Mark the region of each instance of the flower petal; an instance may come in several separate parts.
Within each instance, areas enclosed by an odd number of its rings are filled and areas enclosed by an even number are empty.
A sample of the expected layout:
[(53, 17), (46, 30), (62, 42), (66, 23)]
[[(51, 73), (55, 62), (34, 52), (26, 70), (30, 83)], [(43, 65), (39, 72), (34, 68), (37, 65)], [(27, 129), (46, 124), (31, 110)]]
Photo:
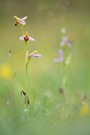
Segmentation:
[(23, 20), (27, 19), (27, 16), (26, 16), (21, 19)]
[(24, 40), (24, 36), (22, 36), (18, 39), (23, 40)]
[(40, 54), (33, 54), (33, 58), (39, 58), (43, 55)]
[(23, 19), (19, 19), (19, 23), (23, 25), (26, 25), (25, 21)]
[(62, 62), (64, 60), (63, 57), (58, 57), (60, 58), (56, 58), (55, 57), (54, 62)]
[(62, 37), (62, 39), (60, 45), (63, 46), (64, 46), (64, 44), (68, 41), (67, 38), (68, 37)]
[(67, 46), (71, 47), (71, 42), (67, 41), (66, 44), (67, 42)]
[(63, 54), (63, 50), (59, 50), (58, 53), (59, 53), (59, 57), (54, 59), (54, 62), (62, 62), (64, 59)]
[(28, 35), (29, 41), (35, 41), (35, 39), (29, 36)]
[(60, 50), (58, 51), (59, 55), (63, 57), (63, 50)]

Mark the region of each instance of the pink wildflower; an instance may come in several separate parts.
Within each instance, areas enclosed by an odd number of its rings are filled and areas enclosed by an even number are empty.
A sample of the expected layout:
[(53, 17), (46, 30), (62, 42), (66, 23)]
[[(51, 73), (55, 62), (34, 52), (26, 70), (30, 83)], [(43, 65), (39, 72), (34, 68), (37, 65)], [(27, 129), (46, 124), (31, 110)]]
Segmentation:
[(16, 26), (19, 24), (24, 25), (26, 25), (25, 19), (26, 21), (27, 16), (26, 16), (22, 18), (20, 18), (16, 16), (13, 17), (16, 19), (15, 27)]
[(35, 41), (35, 39), (29, 36), (29, 33), (28, 35), (27, 31), (25, 35), (20, 37), (19, 39), (25, 41), (26, 42), (31, 41)]

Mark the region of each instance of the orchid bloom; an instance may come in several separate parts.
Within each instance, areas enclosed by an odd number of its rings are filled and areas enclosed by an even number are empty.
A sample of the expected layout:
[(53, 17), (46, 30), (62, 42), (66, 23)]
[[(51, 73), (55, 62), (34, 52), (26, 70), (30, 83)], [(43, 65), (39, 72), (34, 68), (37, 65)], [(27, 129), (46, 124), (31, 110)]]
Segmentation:
[(26, 25), (25, 19), (26, 21), (27, 16), (26, 16), (22, 18), (20, 18), (16, 16), (14, 16), (14, 19), (16, 19), (15, 27), (16, 26), (19, 24), (24, 25)]
[(35, 51), (29, 54), (28, 55), (28, 59), (33, 58), (31, 57), (35, 58), (39, 58), (43, 55), (39, 54), (37, 54), (37, 51)]
[(60, 45), (60, 46), (64, 46), (65, 44), (70, 47), (71, 47), (71, 43), (68, 39), (67, 37), (62, 37), (62, 39)]
[(35, 41), (35, 39), (29, 36), (29, 33), (28, 35), (27, 31), (25, 35), (20, 37), (19, 39), (25, 41), (26, 42), (31, 41)]
[(58, 53), (59, 53), (59, 57), (54, 59), (54, 62), (62, 62), (64, 60), (63, 51), (64, 50), (59, 50)]
[(26, 57), (26, 67), (28, 67), (29, 62), (31, 58), (39, 58), (43, 55), (37, 53), (37, 51), (33, 51), (33, 52), (29, 54), (27, 50)]

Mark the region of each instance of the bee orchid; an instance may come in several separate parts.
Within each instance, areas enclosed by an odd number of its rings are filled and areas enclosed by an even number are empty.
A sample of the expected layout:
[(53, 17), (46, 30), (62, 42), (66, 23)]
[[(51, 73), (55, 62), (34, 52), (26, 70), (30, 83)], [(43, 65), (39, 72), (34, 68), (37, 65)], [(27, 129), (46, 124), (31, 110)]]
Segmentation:
[(16, 19), (15, 27), (16, 26), (19, 24), (24, 25), (26, 25), (25, 19), (26, 21), (27, 16), (26, 16), (22, 18), (20, 18), (16, 16), (14, 16), (14, 19)]
[(20, 37), (19, 39), (25, 41), (26, 42), (31, 41), (35, 41), (35, 39), (30, 36), (29, 35), (26, 31), (26, 34), (25, 35)]

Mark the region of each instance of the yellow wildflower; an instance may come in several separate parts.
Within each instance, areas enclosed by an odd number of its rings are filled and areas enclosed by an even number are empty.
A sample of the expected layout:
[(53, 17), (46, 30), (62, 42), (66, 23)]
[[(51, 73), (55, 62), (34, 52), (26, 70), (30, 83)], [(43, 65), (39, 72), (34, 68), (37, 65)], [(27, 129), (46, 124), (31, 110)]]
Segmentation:
[(86, 102), (84, 102), (81, 108), (80, 113), (82, 116), (87, 116), (89, 112), (88, 103)]
[(10, 79), (12, 73), (11, 70), (10, 66), (6, 64), (1, 64), (0, 67), (0, 77), (4, 79)]

